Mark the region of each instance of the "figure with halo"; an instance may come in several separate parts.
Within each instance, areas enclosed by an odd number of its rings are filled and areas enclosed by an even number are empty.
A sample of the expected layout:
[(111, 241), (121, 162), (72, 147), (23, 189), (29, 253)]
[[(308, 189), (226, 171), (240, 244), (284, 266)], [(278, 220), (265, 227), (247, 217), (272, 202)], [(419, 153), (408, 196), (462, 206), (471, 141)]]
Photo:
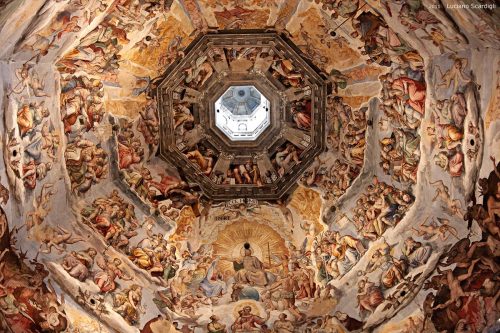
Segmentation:
[(272, 282), (271, 280), (274, 280), (274, 276), (270, 273), (265, 271), (264, 266), (265, 266), (256, 256), (252, 255), (253, 252), (249, 243), (245, 243), (242, 250), (242, 257), (235, 260), (231, 259), (225, 259), (233, 262), (233, 265), (236, 271), (234, 278), (235, 283), (244, 284), (248, 284), (252, 286), (265, 286)]

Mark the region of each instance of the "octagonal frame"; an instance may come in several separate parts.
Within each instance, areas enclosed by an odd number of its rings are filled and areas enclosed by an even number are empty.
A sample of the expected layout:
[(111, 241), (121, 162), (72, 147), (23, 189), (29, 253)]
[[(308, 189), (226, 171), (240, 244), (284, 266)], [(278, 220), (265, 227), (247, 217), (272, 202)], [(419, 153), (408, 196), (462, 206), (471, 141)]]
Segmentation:
[[(234, 31), (205, 34), (194, 41), (186, 50), (186, 57), (168, 68), (165, 77), (156, 90), (160, 114), (160, 142), (159, 155), (180, 168), (188, 181), (199, 185), (206, 196), (215, 201), (222, 201), (236, 198), (249, 197), (264, 200), (276, 200), (290, 192), (296, 185), (297, 180), (313, 161), (315, 156), (321, 153), (325, 146), (325, 113), (326, 97), (331, 88), (328, 83), (326, 74), (322, 72), (303, 56), (298, 48), (289, 39), (274, 32), (254, 31)], [(253, 147), (248, 147), (249, 141), (244, 141), (242, 147), (235, 147), (233, 140), (229, 146), (225, 135), (217, 132), (211, 124), (207, 129), (199, 125), (200, 140), (207, 139), (217, 150), (222, 151), (220, 158), (229, 158), (235, 161), (241, 161), (249, 158), (257, 161), (263, 154), (270, 153), (286, 141), (305, 145), (301, 158), (303, 162), (290, 168), (284, 176), (262, 186), (249, 185), (224, 185), (216, 183), (213, 178), (205, 175), (182, 154), (182, 148), (175, 145), (172, 129), (171, 115), (173, 103), (172, 89), (176, 89), (183, 81), (182, 67), (194, 64), (196, 58), (207, 54), (211, 48), (223, 48), (225, 47), (266, 47), (285, 59), (293, 59), (294, 64), (307, 81), (312, 91), (311, 100), (313, 107), (311, 135), (301, 137), (300, 131), (292, 128), (284, 123), (288, 102), (286, 98), (286, 88), (268, 73), (251, 72), (245, 74), (232, 72), (231, 75), (249, 75), (253, 77), (247, 83), (256, 86), (256, 78), (260, 76), (263, 82), (268, 82), (279, 106), (277, 121), (272, 122), (273, 128), (259, 136), (260, 142)], [(203, 103), (214, 96), (206, 92), (214, 84), (225, 80), (229, 73), (215, 73), (205, 84), (197, 99), (198, 106), (207, 104)], [(208, 124), (202, 121), (202, 116), (212, 112), (200, 112), (200, 119), (200, 124)], [(241, 152), (243, 145), (246, 151)]]

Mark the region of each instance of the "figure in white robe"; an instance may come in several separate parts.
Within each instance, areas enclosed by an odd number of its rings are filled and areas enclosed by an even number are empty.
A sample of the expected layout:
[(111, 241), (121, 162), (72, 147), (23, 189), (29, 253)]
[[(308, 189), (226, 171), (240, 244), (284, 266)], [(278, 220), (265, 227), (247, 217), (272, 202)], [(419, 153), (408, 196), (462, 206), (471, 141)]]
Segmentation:
[(217, 258), (210, 266), (206, 274), (204, 279), (201, 281), (200, 286), (204, 293), (208, 297), (216, 297), (225, 294), (227, 290), (227, 286), (225, 282), (219, 278), (215, 268), (218, 262), (219, 258)]

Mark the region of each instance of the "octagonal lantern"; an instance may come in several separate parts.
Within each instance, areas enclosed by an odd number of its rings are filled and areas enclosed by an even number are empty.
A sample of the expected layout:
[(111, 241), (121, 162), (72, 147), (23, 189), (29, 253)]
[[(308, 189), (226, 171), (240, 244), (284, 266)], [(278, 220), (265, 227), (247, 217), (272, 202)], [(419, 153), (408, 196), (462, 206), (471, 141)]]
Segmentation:
[(160, 116), (160, 156), (177, 166), (185, 180), (200, 187), (204, 195), (214, 201), (219, 201), (248, 197), (265, 200), (275, 200), (281, 198), (292, 190), (316, 156), (323, 151), (325, 143), (325, 111), (326, 97), (329, 92), (327, 76), (301, 55), (299, 50), (290, 40), (273, 32), (256, 31), (208, 33), (198, 38), (186, 49), (185, 57), (168, 68), (156, 91)]
[(270, 126), (270, 102), (258, 89), (253, 86), (230, 86), (224, 93), (215, 103), (215, 123), (217, 127), (233, 141), (250, 141), (254, 140), (265, 130)]

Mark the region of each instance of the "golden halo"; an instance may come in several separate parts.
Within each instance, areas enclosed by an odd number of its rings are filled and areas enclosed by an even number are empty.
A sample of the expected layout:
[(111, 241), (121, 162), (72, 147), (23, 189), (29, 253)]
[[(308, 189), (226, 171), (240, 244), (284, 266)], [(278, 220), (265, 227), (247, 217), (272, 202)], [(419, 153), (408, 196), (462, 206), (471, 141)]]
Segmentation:
[[(243, 246), (247, 243), (245, 241), (241, 247), (239, 251), (240, 256), (244, 256), (245, 247)], [(249, 248), (251, 255), (254, 255), (254, 250), (251, 244), (250, 243), (250, 248)], [(236, 246), (235, 250), (237, 248)]]
[(233, 315), (235, 319), (239, 317), (239, 311), (243, 309), (244, 307), (249, 306), (251, 309), (251, 313), (254, 315), (260, 316), (260, 310), (255, 301), (243, 301), (236, 303), (236, 304), (233, 308)]

